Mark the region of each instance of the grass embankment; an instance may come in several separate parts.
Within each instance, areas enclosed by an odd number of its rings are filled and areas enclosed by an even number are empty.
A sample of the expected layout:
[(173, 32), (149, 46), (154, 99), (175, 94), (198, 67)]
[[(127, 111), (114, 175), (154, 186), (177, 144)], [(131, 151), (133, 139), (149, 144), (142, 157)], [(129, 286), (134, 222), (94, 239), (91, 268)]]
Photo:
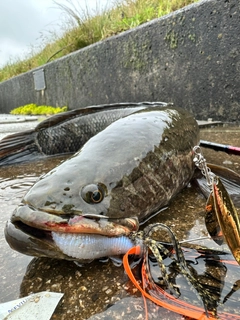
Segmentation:
[(67, 5), (63, 5), (55, 2), (63, 11), (66, 14), (67, 18), (63, 27), (65, 29), (63, 36), (59, 37), (55, 34), (52, 34), (43, 41), (41, 48), (33, 49), (29, 56), (22, 60), (16, 58), (5, 65), (0, 71), (0, 81), (3, 81), (42, 65), (52, 60), (56, 59), (108, 37), (122, 32), (140, 25), (143, 23), (167, 14), (197, 1), (198, 0), (126, 0), (120, 3), (116, 2), (111, 9), (101, 10), (94, 15), (90, 15), (88, 9), (84, 10), (80, 10), (72, 5), (71, 0), (67, 0)]

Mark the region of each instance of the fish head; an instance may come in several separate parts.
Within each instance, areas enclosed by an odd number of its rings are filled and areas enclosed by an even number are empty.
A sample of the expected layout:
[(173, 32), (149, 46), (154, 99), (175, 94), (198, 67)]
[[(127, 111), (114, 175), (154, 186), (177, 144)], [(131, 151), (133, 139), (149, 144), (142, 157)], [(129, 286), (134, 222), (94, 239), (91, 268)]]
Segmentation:
[[(25, 254), (36, 256), (45, 256), (62, 259), (75, 260), (85, 263), (104, 256), (122, 254), (120, 247), (113, 252), (107, 249), (100, 254), (94, 253), (95, 249), (94, 247), (90, 255), (83, 250), (81, 255), (68, 253), (57, 244), (53, 239), (54, 235), (72, 235), (72, 237), (87, 235), (93, 240), (102, 237), (100, 241), (108, 241), (108, 239), (117, 239), (124, 236), (128, 237), (129, 233), (139, 230), (139, 222), (137, 217), (121, 217), (121, 215), (112, 216), (108, 216), (111, 194), (111, 188), (107, 181), (98, 182), (90, 177), (89, 168), (87, 169), (85, 159), (82, 164), (81, 158), (78, 154), (40, 178), (24, 197), (21, 203), (15, 210), (5, 229), (5, 237), (12, 248)], [(89, 172), (86, 179), (84, 177), (86, 172)], [(133, 245), (129, 241), (129, 246)]]

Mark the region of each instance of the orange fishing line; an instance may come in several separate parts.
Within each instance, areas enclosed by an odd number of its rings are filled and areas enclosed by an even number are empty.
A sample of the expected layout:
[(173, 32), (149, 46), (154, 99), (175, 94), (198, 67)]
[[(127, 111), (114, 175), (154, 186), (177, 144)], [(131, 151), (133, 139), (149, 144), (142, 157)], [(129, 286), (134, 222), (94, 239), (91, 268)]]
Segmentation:
[[(192, 319), (203, 320), (230, 319), (235, 320), (240, 319), (240, 316), (228, 313), (221, 313), (221, 316), (215, 317), (209, 311), (209, 316), (207, 316), (204, 309), (187, 303), (179, 300), (169, 294), (159, 287), (158, 292), (162, 294), (167, 299), (175, 302), (179, 306), (175, 305), (175, 306), (167, 302), (158, 299), (152, 296), (145, 291), (137, 281), (132, 272), (128, 259), (129, 255), (139, 255), (141, 250), (140, 249), (140, 245), (132, 248), (124, 255), (123, 260), (123, 265), (128, 276), (133, 283), (142, 294), (142, 295), (158, 305), (169, 310), (182, 315), (188, 317)], [(144, 278), (143, 280), (143, 286), (147, 286)], [(142, 272), (142, 277), (145, 272), (145, 268)], [(145, 307), (146, 305), (144, 301)]]

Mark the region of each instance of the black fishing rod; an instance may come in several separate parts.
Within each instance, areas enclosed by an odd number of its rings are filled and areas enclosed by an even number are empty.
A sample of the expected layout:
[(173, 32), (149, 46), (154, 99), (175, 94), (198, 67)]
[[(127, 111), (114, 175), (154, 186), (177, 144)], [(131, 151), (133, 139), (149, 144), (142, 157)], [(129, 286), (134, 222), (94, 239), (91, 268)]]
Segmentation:
[(208, 141), (202, 140), (200, 140), (200, 146), (207, 148), (208, 148), (212, 149), (216, 151), (221, 151), (225, 152), (229, 154), (240, 155), (240, 147), (236, 147), (234, 146), (221, 144)]

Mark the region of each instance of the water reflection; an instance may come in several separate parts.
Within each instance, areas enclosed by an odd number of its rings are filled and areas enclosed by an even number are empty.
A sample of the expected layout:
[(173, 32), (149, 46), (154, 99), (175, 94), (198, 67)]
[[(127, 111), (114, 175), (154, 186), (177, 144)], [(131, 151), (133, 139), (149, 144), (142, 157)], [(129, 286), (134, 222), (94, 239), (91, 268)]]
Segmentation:
[(50, 161), (45, 161), (41, 163), (37, 163), (27, 164), (15, 167), (8, 167), (0, 168), (0, 263), (1, 268), (0, 279), (0, 287), (5, 289), (0, 292), (0, 303), (15, 299), (19, 297), (19, 287), (28, 265), (32, 258), (21, 254), (11, 249), (5, 241), (4, 233), (4, 229), (6, 222), (10, 217), (15, 208), (20, 202), (26, 192), (34, 183), (40, 175), (48, 171), (52, 167), (56, 166), (62, 159), (53, 159)]
[[(214, 303), (210, 303), (207, 308), (210, 310), (216, 308), (221, 319), (225, 319), (224, 316), (227, 313), (239, 314), (240, 310), (239, 300), (240, 301), (239, 283), (240, 283), (239, 267), (230, 253), (210, 250), (184, 248), (184, 254), (187, 261), (188, 268), (199, 284), (213, 296), (215, 300)], [(167, 264), (167, 268), (170, 281), (179, 289), (180, 299), (197, 306), (201, 306), (197, 292), (193, 287), (189, 288), (189, 284), (184, 276), (179, 272), (174, 262), (172, 262)], [(159, 272), (157, 269), (157, 264), (153, 257), (150, 261), (151, 273), (155, 282), (160, 284)]]
[[(74, 262), (44, 258), (34, 258), (28, 266), (20, 287), (20, 296), (25, 296), (34, 292), (38, 292), (48, 290), (56, 292), (63, 292), (64, 296), (57, 308), (54, 314), (54, 319), (66, 319), (66, 315), (71, 319), (89, 319), (93, 320), (102, 319), (126, 319), (134, 319), (141, 318), (145, 313), (143, 300), (138, 292), (129, 281), (122, 268), (115, 267), (111, 262), (102, 264), (101, 262), (97, 261), (79, 268)], [(235, 290), (234, 284), (239, 282), (239, 266), (233, 263), (232, 256), (229, 254), (218, 255), (212, 251), (210, 255), (200, 250), (185, 249), (185, 255), (191, 272), (202, 286), (210, 291), (211, 295), (215, 296), (215, 305), (211, 307), (217, 307), (220, 318), (222, 313), (229, 313), (240, 314), (240, 292)], [(180, 295), (180, 299), (192, 304), (202, 307), (202, 304), (196, 291), (191, 287), (182, 274), (177, 272), (177, 269), (174, 263), (168, 263), (167, 269), (172, 283), (175, 283), (179, 289)], [(178, 315), (163, 309), (148, 301), (148, 313), (157, 316), (162, 319), (183, 319)], [(159, 275), (159, 268), (152, 257), (150, 264), (151, 264), (151, 272), (157, 284), (160, 282)], [(138, 265), (134, 273), (139, 273), (141, 265)], [(82, 318), (78, 318), (80, 314)]]

